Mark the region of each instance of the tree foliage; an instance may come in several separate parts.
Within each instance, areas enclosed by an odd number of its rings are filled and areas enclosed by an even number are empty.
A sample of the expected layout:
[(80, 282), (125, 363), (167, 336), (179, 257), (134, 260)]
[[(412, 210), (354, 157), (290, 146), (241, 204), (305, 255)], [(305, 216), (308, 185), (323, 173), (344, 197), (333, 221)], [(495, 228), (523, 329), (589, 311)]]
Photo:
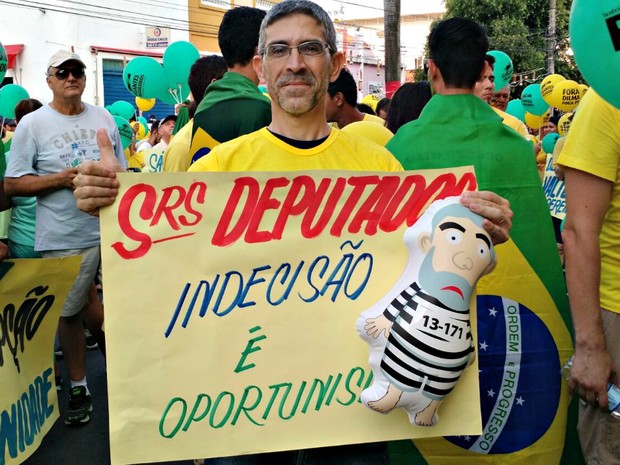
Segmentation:
[[(522, 73), (525, 85), (535, 80), (539, 83), (547, 73), (546, 54), (549, 36), (549, 0), (446, 0), (446, 17), (465, 17), (476, 21), (482, 25), (489, 37), (490, 49), (503, 51), (511, 57), (516, 74)], [(569, 47), (568, 36), (568, 23), (571, 0), (556, 0), (556, 31), (557, 45), (554, 57), (556, 73), (583, 83), (583, 79), (577, 69), (571, 56), (566, 53)]]

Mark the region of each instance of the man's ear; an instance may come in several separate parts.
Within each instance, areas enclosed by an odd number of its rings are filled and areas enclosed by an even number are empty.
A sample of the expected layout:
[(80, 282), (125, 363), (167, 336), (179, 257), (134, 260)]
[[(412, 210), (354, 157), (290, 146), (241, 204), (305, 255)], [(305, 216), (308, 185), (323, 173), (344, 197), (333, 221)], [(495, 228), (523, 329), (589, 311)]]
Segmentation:
[(332, 65), (332, 69), (329, 78), (329, 82), (334, 82), (338, 77), (342, 68), (343, 68), (345, 61), (344, 54), (341, 52), (337, 52), (332, 55), (331, 59)]
[(431, 247), (431, 237), (429, 233), (424, 232), (420, 234), (418, 240), (418, 244), (420, 248), (423, 252), (425, 254), (427, 254)]
[(434, 61), (435, 60), (429, 60), (428, 63), (428, 80), (432, 82), (438, 78), (441, 74), (439, 69), (436, 65)]
[(344, 101), (344, 96), (342, 92), (336, 92), (336, 93), (333, 97), (334, 104), (338, 107), (340, 107), (343, 105)]
[(262, 57), (259, 55), (254, 55), (252, 65), (253, 63), (253, 68), (257, 75), (259, 79), (259, 82), (264, 80), (264, 76), (262, 62)]

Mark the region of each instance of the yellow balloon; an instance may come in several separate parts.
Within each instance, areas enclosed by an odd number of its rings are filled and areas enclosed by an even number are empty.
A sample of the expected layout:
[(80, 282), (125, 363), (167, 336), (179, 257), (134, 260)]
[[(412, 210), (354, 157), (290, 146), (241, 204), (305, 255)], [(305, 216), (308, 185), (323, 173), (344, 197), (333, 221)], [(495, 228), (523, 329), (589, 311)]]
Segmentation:
[(549, 119), (550, 115), (550, 111), (548, 109), (543, 115), (539, 116), (534, 115), (526, 111), (525, 118), (525, 122), (528, 127), (532, 129), (537, 130), (546, 123)]
[(566, 136), (569, 130), (572, 121), (573, 115), (572, 111), (571, 113), (567, 113), (565, 114), (559, 119), (558, 124), (558, 132), (562, 137)]
[(557, 74), (551, 74), (544, 78), (541, 84), (541, 94), (546, 103), (553, 106), (551, 102), (551, 96), (554, 88), (556, 84), (566, 79), (562, 76)]
[(565, 80), (556, 84), (553, 90), (550, 101), (551, 101), (550, 105), (563, 111), (571, 111), (578, 105), (583, 93), (577, 82), (570, 80)]
[(581, 89), (582, 93), (582, 99), (586, 92), (589, 88), (586, 84), (585, 84), (579, 84), (579, 88)]
[(131, 123), (132, 127), (135, 128), (137, 124), (136, 140), (143, 140), (146, 136), (146, 132), (144, 125), (139, 122), (140, 121), (136, 121)]
[(357, 122), (351, 123), (342, 128), (342, 132), (350, 133), (356, 136), (365, 138), (382, 146), (385, 146), (393, 136), (393, 134), (390, 130), (378, 123), (367, 121), (361, 121)]
[(382, 99), (378, 96), (374, 94), (368, 94), (362, 98), (361, 103), (363, 103), (368, 105), (374, 110), (372, 111), (376, 111), (376, 108), (378, 101)]
[(156, 100), (155, 98), (149, 99), (147, 99), (139, 97), (135, 97), (135, 101), (136, 105), (140, 111), (144, 112), (149, 110), (153, 108), (155, 104)]

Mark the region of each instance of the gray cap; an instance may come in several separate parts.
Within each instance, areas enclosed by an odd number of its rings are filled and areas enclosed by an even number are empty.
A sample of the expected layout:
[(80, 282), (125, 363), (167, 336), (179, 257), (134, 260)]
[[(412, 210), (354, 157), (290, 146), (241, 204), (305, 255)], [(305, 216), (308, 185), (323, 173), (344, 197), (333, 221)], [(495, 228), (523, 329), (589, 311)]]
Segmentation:
[(71, 52), (67, 50), (59, 50), (51, 57), (48, 63), (47, 67), (58, 67), (68, 61), (74, 61), (79, 63), (82, 67), (86, 68), (86, 65), (84, 63), (76, 53)]

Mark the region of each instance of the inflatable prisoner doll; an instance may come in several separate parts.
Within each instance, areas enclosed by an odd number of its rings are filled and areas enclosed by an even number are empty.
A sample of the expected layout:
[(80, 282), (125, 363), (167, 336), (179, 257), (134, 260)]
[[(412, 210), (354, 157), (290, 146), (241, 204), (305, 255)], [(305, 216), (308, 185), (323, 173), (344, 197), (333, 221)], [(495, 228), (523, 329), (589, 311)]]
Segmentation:
[(456, 196), (433, 203), (416, 223), (407, 229), (404, 235), (404, 241), (409, 250), (408, 264), (402, 276), (389, 293), (374, 306), (361, 314), (357, 322), (358, 333), (370, 346), (370, 363), (374, 377), (373, 384), (362, 392), (361, 401), (368, 407), (380, 413), (387, 413), (398, 406), (405, 409), (413, 426), (433, 426), (438, 422), (437, 410), (443, 398), (451, 392), (465, 368), (474, 360), (474, 349), (471, 331), (469, 307), (472, 293), (479, 278), (492, 271), (496, 263), (495, 254), (490, 237), (482, 226), (483, 218), (460, 204)]

